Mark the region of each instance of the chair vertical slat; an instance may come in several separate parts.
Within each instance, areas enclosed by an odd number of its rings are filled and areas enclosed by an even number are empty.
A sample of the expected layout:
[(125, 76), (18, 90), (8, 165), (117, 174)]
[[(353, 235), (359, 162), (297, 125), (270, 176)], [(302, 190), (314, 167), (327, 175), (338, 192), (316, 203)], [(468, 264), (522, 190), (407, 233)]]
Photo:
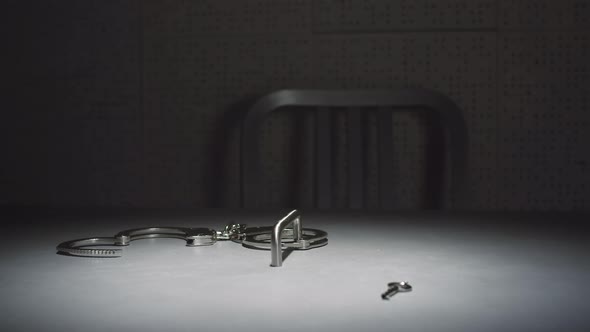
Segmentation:
[(323, 107), (318, 107), (316, 115), (316, 189), (316, 197), (317, 207), (321, 209), (326, 209), (331, 208), (332, 204), (332, 118), (331, 109)]
[(392, 114), (391, 108), (381, 107), (378, 111), (377, 117), (378, 121), (378, 129), (379, 153), (378, 157), (379, 163), (378, 175), (379, 179), (379, 202), (381, 210), (390, 208), (393, 203), (393, 192), (391, 187), (393, 183), (393, 168), (394, 164), (393, 159), (393, 137)]
[(295, 181), (299, 183), (293, 185), (297, 188), (298, 202), (301, 208), (317, 208), (316, 192), (317, 188), (316, 181), (317, 164), (316, 151), (317, 147), (316, 138), (316, 134), (317, 112), (313, 112), (301, 112), (303, 113), (299, 123), (298, 132), (299, 149), (297, 155), (297, 163), (299, 166), (295, 168)]
[(348, 111), (348, 131), (349, 153), (349, 178), (348, 182), (349, 194), (349, 206), (352, 208), (362, 208), (364, 205), (364, 172), (363, 139), (362, 126), (363, 126), (361, 109), (356, 108), (350, 108)]

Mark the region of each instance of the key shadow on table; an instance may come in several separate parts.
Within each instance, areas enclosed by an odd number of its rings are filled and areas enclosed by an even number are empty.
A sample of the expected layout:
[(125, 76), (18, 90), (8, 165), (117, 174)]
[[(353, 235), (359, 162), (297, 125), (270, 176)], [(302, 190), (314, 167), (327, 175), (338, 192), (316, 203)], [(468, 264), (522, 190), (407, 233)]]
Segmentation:
[[(284, 248), (282, 251), (282, 262), (286, 262), (284, 261), (290, 256), (293, 251), (295, 251), (295, 248)], [(254, 247), (252, 246), (245, 245), (243, 246), (249, 249), (262, 251), (269, 252), (269, 250), (267, 249)]]

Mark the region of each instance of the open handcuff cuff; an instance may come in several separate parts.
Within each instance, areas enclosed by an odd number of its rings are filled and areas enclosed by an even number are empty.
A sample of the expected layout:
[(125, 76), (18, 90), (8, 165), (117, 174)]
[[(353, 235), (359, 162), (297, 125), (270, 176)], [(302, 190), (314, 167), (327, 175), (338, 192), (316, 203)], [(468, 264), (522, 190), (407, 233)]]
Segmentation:
[(263, 249), (271, 251), (271, 266), (278, 267), (282, 265), (283, 257), (283, 250), (306, 250), (321, 247), (328, 243), (326, 232), (322, 230), (303, 228), (301, 222), (301, 213), (297, 210), (293, 210), (273, 226), (253, 227), (248, 227), (244, 224), (230, 223), (221, 231), (205, 228), (169, 227), (155, 227), (131, 229), (120, 232), (113, 237), (96, 237), (80, 239), (63, 242), (56, 247), (57, 251), (67, 255), (89, 257), (121, 257), (123, 250), (116, 247), (128, 246), (132, 241), (143, 239), (158, 238), (176, 238), (185, 240), (187, 246), (191, 247), (212, 245), (221, 240), (230, 240), (234, 242), (241, 243), (244, 247), (254, 249)]

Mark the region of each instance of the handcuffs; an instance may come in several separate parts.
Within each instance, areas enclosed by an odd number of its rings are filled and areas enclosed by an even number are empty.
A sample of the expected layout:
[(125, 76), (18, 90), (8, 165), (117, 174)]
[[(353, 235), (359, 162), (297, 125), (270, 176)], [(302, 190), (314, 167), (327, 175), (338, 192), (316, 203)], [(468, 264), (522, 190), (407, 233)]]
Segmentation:
[(293, 210), (273, 226), (249, 227), (245, 224), (233, 223), (228, 224), (221, 232), (208, 228), (166, 227), (155, 227), (131, 229), (120, 232), (113, 237), (96, 237), (80, 239), (63, 242), (56, 247), (58, 253), (74, 256), (93, 257), (120, 257), (124, 251), (118, 247), (128, 246), (132, 241), (153, 238), (173, 238), (184, 239), (188, 247), (206, 246), (213, 245), (218, 241), (229, 240), (238, 243), (247, 248), (271, 250), (271, 267), (281, 267), (283, 260), (283, 250), (306, 250), (324, 246), (328, 243), (326, 231), (315, 229), (303, 228), (301, 222), (301, 213), (297, 210)]

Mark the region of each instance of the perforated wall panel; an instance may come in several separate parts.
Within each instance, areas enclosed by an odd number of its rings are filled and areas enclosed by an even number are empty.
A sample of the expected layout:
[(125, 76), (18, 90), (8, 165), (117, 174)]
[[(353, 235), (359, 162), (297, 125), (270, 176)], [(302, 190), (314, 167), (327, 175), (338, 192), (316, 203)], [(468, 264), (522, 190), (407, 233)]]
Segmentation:
[(474, 0), (470, 1), (460, 0), (401, 0), (397, 1), (379, 0), (319, 0), (314, 2), (314, 31), (325, 33), (330, 32), (334, 33), (367, 32), (383, 32), (417, 30), (431, 31), (442, 30), (466, 30), (495, 28), (496, 22), (496, 0)]
[(521, 30), (543, 30), (586, 29), (590, 28), (590, 2), (583, 0), (562, 0), (558, 1), (550, 0), (498, 0), (499, 6), (499, 17), (498, 24), (500, 29)]
[(500, 86), (501, 96), (499, 142), (499, 163), (502, 176), (497, 178), (501, 184), (502, 206), (511, 209), (580, 209), (589, 207), (588, 185), (590, 181), (587, 146), (590, 141), (590, 115), (588, 111), (590, 88), (590, 70), (589, 57), (590, 35), (586, 33), (572, 33), (552, 32), (548, 33), (513, 33), (501, 35), (501, 67)]
[(136, 3), (127, 1), (62, 1), (58, 2), (22, 2), (19, 6), (22, 16), (12, 32), (24, 39), (20, 50), (18, 78), (24, 82), (16, 103), (7, 118), (17, 120), (5, 122), (10, 126), (11, 138), (6, 142), (14, 146), (15, 156), (6, 155), (6, 160), (12, 160), (11, 168), (1, 175), (8, 178), (8, 185), (2, 189), (8, 193), (9, 204), (55, 206), (106, 206), (136, 203), (141, 194), (142, 155), (139, 60), (138, 46), (139, 20)]
[[(274, 6), (269, 1), (225, 2), (212, 2), (204, 3), (170, 3), (154, 2), (145, 5), (144, 30), (147, 37), (144, 44), (145, 68), (145, 125), (150, 137), (147, 149), (153, 158), (147, 162), (148, 174), (173, 173), (166, 179), (147, 177), (146, 181), (153, 185), (151, 202), (156, 205), (162, 192), (171, 199), (165, 205), (172, 205), (181, 200), (187, 206), (240, 206), (239, 122), (247, 106), (240, 103), (244, 99), (265, 94), (281, 88), (308, 88), (311, 81), (311, 41), (308, 35), (310, 29), (307, 1), (283, 1)], [(288, 179), (288, 174), (282, 174), (290, 151), (283, 148), (287, 138), (283, 135), (289, 128), (279, 114), (271, 120), (262, 140), (272, 145), (264, 148), (268, 169), (269, 199), (285, 203), (289, 186), (283, 184), (280, 179)], [(192, 173), (191, 183), (184, 181), (186, 173), (174, 171), (181, 168)], [(164, 151), (174, 151), (173, 155), (161, 160)], [(193, 189), (187, 193), (177, 189), (176, 183), (187, 190)], [(179, 135), (178, 130), (183, 130), (184, 135)], [(176, 179), (172, 185), (170, 177)]]
[(249, 0), (245, 1), (225, 0), (202, 0), (198, 1), (146, 1), (144, 7), (144, 16), (148, 26), (156, 27), (161, 31), (176, 34), (206, 34), (210, 35), (229, 34), (290, 33), (306, 32), (311, 30), (311, 15), (310, 4), (312, 0)]
[[(13, 116), (13, 126), (6, 126), (2, 136), (19, 143), (5, 150), (9, 159), (19, 161), (2, 165), (0, 204), (67, 206), (95, 206), (240, 207), (240, 118), (254, 98), (279, 89), (395, 89), (405, 87), (422, 87), (448, 94), (464, 110), (469, 132), (468, 199), (459, 206), (468, 209), (566, 210), (590, 208), (590, 179), (586, 146), (590, 139), (588, 103), (590, 71), (588, 58), (590, 2), (581, 0), (345, 0), (69, 1), (39, 3), (34, 12), (22, 4), (23, 13), (27, 13), (27, 54), (17, 67), (22, 91)], [(264, 199), (268, 207), (313, 206), (313, 112), (287, 109), (269, 118), (261, 134), (266, 189)], [(394, 147), (393, 184), (394, 208), (419, 208), (427, 190), (423, 176), (428, 142), (424, 116), (399, 111), (392, 116)], [(347, 118), (338, 112), (334, 117), (335, 138), (334, 199), (337, 207), (347, 204)], [(376, 207), (377, 195), (375, 117), (369, 117), (365, 126), (368, 131), (366, 158), (368, 163), (366, 189), (369, 207)]]

